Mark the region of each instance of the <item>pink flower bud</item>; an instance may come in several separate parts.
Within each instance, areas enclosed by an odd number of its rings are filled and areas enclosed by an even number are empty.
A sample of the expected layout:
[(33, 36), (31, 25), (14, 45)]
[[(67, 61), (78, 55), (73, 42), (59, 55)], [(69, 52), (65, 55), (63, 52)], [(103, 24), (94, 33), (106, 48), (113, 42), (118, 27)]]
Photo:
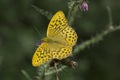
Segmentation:
[(83, 1), (80, 7), (81, 7), (81, 10), (86, 11), (88, 11), (88, 5), (86, 1)]

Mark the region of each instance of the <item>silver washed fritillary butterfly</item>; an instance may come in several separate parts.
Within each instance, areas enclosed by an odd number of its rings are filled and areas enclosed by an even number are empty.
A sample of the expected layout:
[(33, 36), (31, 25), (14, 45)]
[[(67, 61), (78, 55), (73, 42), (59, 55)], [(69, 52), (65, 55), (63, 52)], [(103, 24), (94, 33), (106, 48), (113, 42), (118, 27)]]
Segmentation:
[(60, 60), (66, 58), (72, 54), (72, 47), (76, 44), (77, 38), (78, 38), (76, 33), (73, 28), (69, 26), (64, 14), (62, 11), (58, 11), (52, 18), (48, 26), (47, 33), (47, 37), (46, 37), (42, 39), (43, 41), (43, 43), (39, 45), (39, 46), (35, 52), (32, 59), (32, 65), (35, 66), (39, 66), (48, 61), (53, 60), (51, 59), (56, 59)]

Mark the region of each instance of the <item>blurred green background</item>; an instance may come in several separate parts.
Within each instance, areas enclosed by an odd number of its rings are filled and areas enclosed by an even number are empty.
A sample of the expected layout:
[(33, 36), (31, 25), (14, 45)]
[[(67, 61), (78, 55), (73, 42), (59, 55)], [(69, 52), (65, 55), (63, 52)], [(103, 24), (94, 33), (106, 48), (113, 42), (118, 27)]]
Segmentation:
[[(36, 45), (40, 40), (40, 39), (46, 35), (46, 31), (49, 20), (43, 15), (42, 15), (33, 8), (32, 5), (34, 5), (41, 9), (43, 9), (52, 13), (54, 13), (59, 10), (65, 11), (64, 12), (66, 16), (68, 12), (68, 7), (67, 5), (69, 0), (0, 0), (0, 80), (27, 80), (23, 74), (21, 72), (22, 69), (26, 70), (33, 79), (36, 75), (37, 75), (36, 70), (31, 64), (31, 59), (36, 47)], [(67, 68), (60, 72), (60, 80), (120, 80), (120, 31), (116, 31), (106, 36), (103, 40), (96, 44), (92, 45), (79, 53), (78, 57), (75, 59), (78, 63), (79, 65), (74, 70), (70, 68)], [(107, 28), (109, 19), (107, 9), (106, 11), (106, 6), (108, 6), (111, 8), (113, 21), (113, 25), (116, 26), (120, 24), (120, 0), (88, 0), (89, 8), (88, 12), (77, 14), (78, 17), (76, 17), (74, 22), (73, 27), (76, 31), (79, 37), (78, 42), (78, 44), (87, 40), (99, 33), (103, 31)], [(40, 34), (38, 34), (34, 28), (36, 26)]]

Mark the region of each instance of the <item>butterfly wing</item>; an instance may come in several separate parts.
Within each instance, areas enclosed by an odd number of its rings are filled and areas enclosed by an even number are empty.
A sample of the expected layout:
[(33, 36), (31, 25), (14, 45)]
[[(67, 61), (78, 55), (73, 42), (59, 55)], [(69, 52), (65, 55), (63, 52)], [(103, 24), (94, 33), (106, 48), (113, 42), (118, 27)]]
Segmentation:
[(47, 37), (64, 45), (69, 46), (74, 46), (76, 43), (77, 39), (77, 35), (73, 28), (69, 26), (64, 14), (62, 11), (58, 11), (52, 18), (48, 26), (47, 33)]
[(68, 46), (65, 46), (61, 44), (55, 43), (48, 43), (50, 49), (53, 59), (59, 59), (60, 60), (66, 58), (72, 54), (72, 47)]
[(71, 55), (72, 49), (72, 47), (66, 46), (60, 45), (62, 44), (54, 43), (49, 43), (43, 42), (37, 49), (34, 54), (32, 60), (32, 65), (35, 66), (39, 66), (45, 63), (46, 62), (47, 62), (53, 59), (59, 59), (60, 60), (65, 58)]
[(34, 54), (32, 60), (32, 64), (33, 66), (37, 66), (41, 65), (46, 62), (51, 60), (52, 59), (53, 59), (50, 49), (49, 45), (48, 44), (48, 43), (43, 42), (37, 49)]
[(47, 33), (47, 38), (53, 41), (51, 42), (44, 42), (38, 47), (33, 56), (32, 61), (32, 65), (34, 66), (38, 66), (46, 62), (51, 60), (52, 59), (58, 59), (60, 60), (65, 58), (71, 55), (72, 51), (72, 47), (76, 44), (77, 38), (78, 38), (76, 33), (73, 28), (69, 26), (64, 14), (62, 11), (58, 11), (53, 17), (50, 22), (48, 26)]
[(55, 34), (59, 35), (57, 34), (66, 28), (68, 24), (63, 12), (62, 11), (58, 11), (52, 18), (48, 26), (47, 33), (47, 37), (53, 37), (57, 35)]
[(71, 55), (72, 53), (72, 47), (66, 46), (64, 47), (62, 47), (57, 50), (53, 51), (53, 53), (52, 54), (54, 59), (58, 59), (59, 60), (64, 59)]
[(61, 35), (64, 35), (64, 38), (66, 42), (67, 42), (69, 46), (74, 46), (76, 44), (78, 36), (77, 35), (75, 31), (72, 27), (68, 26), (61, 32)]

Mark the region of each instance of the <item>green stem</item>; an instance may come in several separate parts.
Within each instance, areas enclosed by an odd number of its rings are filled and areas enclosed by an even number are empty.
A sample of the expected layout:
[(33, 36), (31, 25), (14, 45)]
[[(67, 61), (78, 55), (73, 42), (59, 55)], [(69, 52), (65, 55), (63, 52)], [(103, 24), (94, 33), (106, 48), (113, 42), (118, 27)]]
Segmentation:
[(112, 19), (112, 14), (111, 10), (109, 6), (105, 7), (107, 8), (109, 20), (109, 27), (113, 28), (113, 27), (112, 24), (113, 26)]
[(36, 11), (45, 16), (49, 19), (51, 19), (53, 15), (49, 12), (39, 8), (34, 5), (31, 6), (36, 10)]
[(73, 26), (71, 25), (73, 24), (77, 11), (79, 11), (78, 5), (76, 1), (73, 1), (69, 2), (69, 6), (68, 4), (69, 9), (67, 18), (68, 20), (69, 25)]
[(45, 74), (48, 68), (48, 65), (50, 64), (46, 63), (45, 65), (41, 66), (38, 67), (38, 75), (37, 80), (46, 80), (46, 78)]
[(73, 54), (77, 55), (75, 54), (80, 54), (77, 52), (81, 52), (80, 51), (85, 49), (87, 47), (100, 41), (103, 40), (103, 37), (112, 32), (118, 30), (120, 30), (120, 26), (116, 26), (118, 27), (109, 28), (106, 30), (102, 32), (94, 37), (93, 37), (89, 40), (86, 41), (82, 43), (76, 47), (73, 53)]
[[(56, 69), (55, 71), (54, 69), (50, 71), (45, 73), (46, 76), (56, 73)], [(59, 67), (57, 71), (59, 72), (66, 68), (68, 66), (62, 66), (60, 69)]]
[(28, 79), (26, 80), (32, 80), (32, 79), (25, 70), (21, 70), (22, 74)]

